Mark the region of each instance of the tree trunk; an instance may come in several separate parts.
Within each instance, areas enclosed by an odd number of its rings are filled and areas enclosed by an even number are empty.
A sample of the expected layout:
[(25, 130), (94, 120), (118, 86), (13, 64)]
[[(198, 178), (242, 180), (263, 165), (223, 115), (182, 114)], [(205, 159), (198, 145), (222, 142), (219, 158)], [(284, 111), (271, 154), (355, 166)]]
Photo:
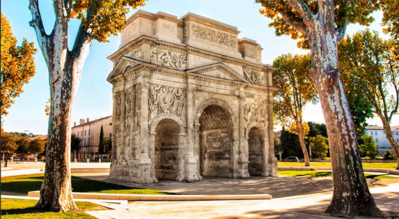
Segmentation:
[(38, 208), (62, 212), (77, 209), (72, 197), (72, 190), (70, 170), (70, 162), (71, 152), (70, 147), (71, 137), (71, 118), (73, 98), (76, 89), (73, 89), (71, 64), (68, 58), (65, 63), (57, 68), (50, 70), (50, 76), (56, 76), (57, 78), (50, 79), (51, 99), (48, 134), (48, 139), (46, 151), (46, 156), (45, 173), (40, 192), (40, 198), (36, 206)]
[(397, 162), (397, 166), (396, 169), (399, 170), (399, 146), (397, 142), (395, 140), (392, 134), (391, 128), (389, 122), (379, 113), (377, 113), (377, 114), (380, 118), (383, 123), (383, 127), (386, 133), (386, 137), (388, 140), (390, 144), (394, 151), (396, 158)]
[(364, 216), (382, 217), (383, 215), (376, 205), (372, 196), (369, 191), (365, 178), (359, 152), (357, 138), (353, 120), (345, 94), (342, 83), (339, 76), (337, 44), (337, 38), (332, 21), (330, 26), (326, 25), (327, 21), (320, 17), (316, 19), (313, 27), (307, 29), (311, 52), (312, 61), (311, 74), (318, 91), (321, 105), (328, 132), (332, 169), (334, 191), (332, 202), (325, 212), (337, 215)]
[(305, 166), (310, 166), (308, 152), (305, 144), (304, 137), (304, 133), (303, 124), (301, 123), (302, 124), (298, 124), (299, 128), (299, 138), (301, 147), (304, 157)]

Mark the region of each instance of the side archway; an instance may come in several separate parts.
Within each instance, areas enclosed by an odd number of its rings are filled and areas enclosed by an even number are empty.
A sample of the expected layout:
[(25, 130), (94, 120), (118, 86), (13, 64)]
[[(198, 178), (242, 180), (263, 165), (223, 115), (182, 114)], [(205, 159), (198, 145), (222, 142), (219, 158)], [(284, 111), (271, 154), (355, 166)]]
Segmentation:
[(265, 138), (264, 134), (263, 129), (258, 126), (252, 126), (247, 133), (248, 147), (248, 161), (249, 159), (248, 170), (250, 176), (261, 176), (263, 172), (264, 168), (265, 156), (265, 145), (264, 147), (265, 142)]

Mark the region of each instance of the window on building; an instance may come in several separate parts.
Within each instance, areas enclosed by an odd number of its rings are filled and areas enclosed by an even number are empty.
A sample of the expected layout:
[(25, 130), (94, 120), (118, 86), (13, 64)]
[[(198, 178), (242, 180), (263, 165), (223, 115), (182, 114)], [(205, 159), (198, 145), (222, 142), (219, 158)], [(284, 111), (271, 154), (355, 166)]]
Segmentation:
[(375, 131), (375, 135), (377, 135), (377, 131)]
[(86, 129), (85, 131), (85, 137), (86, 135)]
[(396, 131), (396, 135), (399, 135), (399, 131)]
[(383, 130), (383, 134), (386, 134), (385, 130), (384, 132)]
[(375, 142), (378, 142), (378, 138), (377, 139), (376, 137)]
[(372, 132), (371, 130), (370, 135), (373, 135), (373, 131)]
[(83, 129), (81, 132), (81, 136), (83, 137)]
[(88, 135), (90, 135), (90, 128), (88, 131)]

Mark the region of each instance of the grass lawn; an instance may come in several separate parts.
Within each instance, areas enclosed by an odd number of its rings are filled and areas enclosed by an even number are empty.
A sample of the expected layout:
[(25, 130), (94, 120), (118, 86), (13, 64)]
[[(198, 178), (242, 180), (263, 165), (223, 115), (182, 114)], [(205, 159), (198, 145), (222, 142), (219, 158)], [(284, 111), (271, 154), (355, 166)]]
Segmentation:
[[(279, 176), (298, 176), (317, 177), (331, 177), (332, 175), (332, 173), (327, 171), (278, 171)], [(399, 182), (399, 178), (398, 177), (383, 175), (365, 174), (366, 179), (367, 178), (378, 179), (397, 179)]]
[[(162, 195), (169, 194), (164, 192), (155, 190), (147, 189), (132, 188), (124, 186), (92, 180), (72, 176), (72, 184), (73, 192), (103, 193), (126, 194), (143, 194), (158, 195)], [(4, 177), (1, 178), (1, 190), (4, 191), (27, 194), (30, 191), (40, 190), (40, 189), (44, 174), (31, 174), (29, 175), (24, 175)]]
[(71, 212), (66, 213), (62, 213), (52, 212), (35, 209), (34, 207), (38, 201), (38, 200), (9, 199), (1, 199), (1, 218), (7, 219), (14, 218), (42, 218), (47, 219), (60, 218), (95, 218), (88, 214), (84, 213), (84, 211), (107, 210), (109, 209), (89, 202), (75, 202), (79, 209), (79, 210)]
[[(363, 167), (366, 168), (375, 168), (392, 169), (396, 169), (397, 163), (363, 163)], [(304, 163), (292, 162), (278, 162), (278, 166), (304, 166)], [(311, 161), (310, 166), (331, 167), (331, 163), (328, 162), (324, 163), (316, 162), (312, 162)]]

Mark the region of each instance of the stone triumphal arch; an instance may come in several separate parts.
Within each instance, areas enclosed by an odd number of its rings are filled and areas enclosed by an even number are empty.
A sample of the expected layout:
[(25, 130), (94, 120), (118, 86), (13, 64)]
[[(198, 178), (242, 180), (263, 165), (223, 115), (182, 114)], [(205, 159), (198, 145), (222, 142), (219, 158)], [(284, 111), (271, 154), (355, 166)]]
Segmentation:
[(181, 18), (161, 12), (154, 14), (139, 10), (128, 20), (128, 24), (122, 33), (120, 48), (108, 58), (114, 63), (114, 68), (107, 79), (113, 86), (113, 145), (110, 178), (141, 183), (151, 183), (163, 179), (183, 181), (194, 181), (201, 180), (203, 176), (216, 177), (246, 178), (252, 176), (276, 176), (276, 160), (274, 156), (274, 147), (272, 113), (273, 89), (271, 80), (273, 67), (261, 63), (261, 47), (254, 41), (246, 38), (238, 39), (238, 31), (235, 27), (194, 14), (189, 13)]

